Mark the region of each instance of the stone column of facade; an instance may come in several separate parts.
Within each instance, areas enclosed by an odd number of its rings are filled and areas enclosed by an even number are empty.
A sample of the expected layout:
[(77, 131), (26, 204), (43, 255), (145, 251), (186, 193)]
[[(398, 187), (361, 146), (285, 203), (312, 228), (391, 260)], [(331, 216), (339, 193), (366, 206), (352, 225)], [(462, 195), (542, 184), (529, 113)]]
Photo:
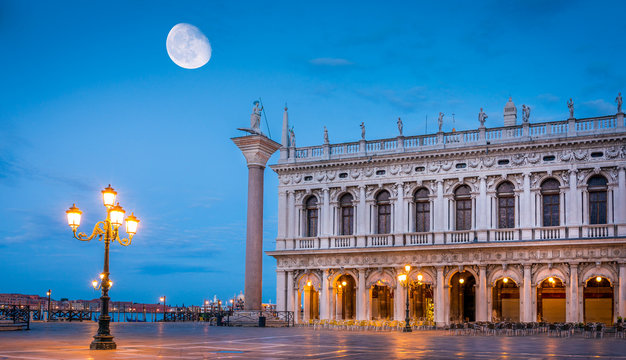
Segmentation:
[(294, 315), (294, 319), (296, 318), (298, 314), (295, 310), (295, 305), (294, 282), (294, 276), (293, 271), (287, 271), (287, 311), (293, 311)]
[(487, 285), (486, 266), (479, 266), (479, 272), (477, 301), (476, 316), (476, 321), (488, 321), (488, 313), (487, 306), (488, 308), (487, 289)]
[(320, 304), (320, 319), (330, 319), (329, 313), (330, 305), (330, 299), (329, 292), (330, 292), (328, 279), (329, 273), (329, 269), (324, 269), (322, 273), (321, 293)]
[(343, 292), (343, 288), (338, 288), (337, 293), (336, 291), (335, 310), (335, 314), (336, 312), (335, 318), (339, 320), (340, 319), (342, 319), (342, 306), (343, 300), (342, 302)]
[(287, 235), (287, 193), (283, 190), (279, 190), (278, 197), (278, 226), (277, 235), (278, 239), (284, 239)]
[(336, 319), (336, 295), (335, 290), (332, 285), (333, 284), (329, 284), (329, 298), (330, 298), (328, 311), (330, 320), (331, 319)]
[(579, 303), (578, 294), (578, 264), (570, 264), (570, 274), (569, 285), (567, 289), (568, 293), (568, 299), (566, 305), (566, 322), (579, 322), (578, 315), (579, 314), (578, 307)]
[(619, 263), (619, 277), (617, 289), (619, 298), (619, 301), (617, 305), (617, 316), (621, 316), (622, 318), (626, 317), (626, 263)]
[[(485, 212), (488, 208), (487, 207), (486, 180), (486, 176), (479, 176), (479, 194), (477, 204), (477, 214), (485, 214)], [(484, 216), (477, 216), (477, 229), (479, 230), (478, 235), (478, 241), (487, 241), (487, 232), (483, 230), (487, 230), (486, 217)]]
[(357, 208), (357, 236), (357, 247), (365, 247), (365, 236), (367, 232), (367, 218), (368, 214), (366, 200), (366, 191), (365, 186), (359, 186), (359, 200)]
[(403, 246), (403, 234), (406, 230), (404, 228), (405, 221), (404, 210), (404, 188), (403, 183), (396, 184), (397, 190), (397, 196), (395, 204), (395, 211), (394, 242), (394, 246)]
[(332, 234), (332, 224), (330, 204), (330, 197), (328, 188), (323, 188), (322, 192), (323, 194), (322, 222), (321, 235), (326, 236)]
[[(626, 235), (626, 209), (622, 204), (626, 204), (626, 169), (624, 166), (620, 166), (618, 173), (618, 203), (622, 205), (617, 207), (618, 211), (616, 218), (616, 222), (618, 225), (618, 235)], [(622, 314), (623, 318), (626, 314)]]
[(444, 209), (443, 186), (443, 182), (437, 179), (436, 184), (437, 189), (434, 213), (435, 214), (434, 221), (434, 230), (437, 234), (436, 233), (435, 243), (443, 243), (443, 233), (445, 224), (444, 217)]
[(532, 269), (530, 264), (525, 264), (523, 272), (523, 290), (522, 294), (523, 298), (521, 304), (521, 317), (520, 317), (523, 322), (530, 322), (534, 321), (532, 314), (532, 294), (531, 281)]
[(358, 270), (358, 281), (356, 305), (357, 309), (357, 320), (366, 320), (366, 301), (368, 294), (366, 287), (365, 271), (366, 270), (362, 268)]
[(576, 226), (580, 224), (579, 204), (579, 196), (577, 192), (577, 170), (573, 169), (569, 171), (569, 180), (568, 203), (573, 206), (567, 206), (567, 221), (568, 225), (574, 225), (569, 228), (569, 232), (568, 236), (571, 238), (577, 238), (580, 236), (578, 226)]
[(287, 194), (287, 209), (285, 213), (286, 214), (287, 232), (287, 239), (286, 244), (291, 244), (291, 246), (288, 245), (284, 246), (288, 249), (294, 249), (293, 242), (294, 237), (295, 239), (294, 220), (294, 214), (293, 214), (295, 207), (295, 196), (294, 191), (288, 189)]
[(287, 311), (286, 296), (287, 298), (286, 289), (286, 272), (282, 270), (277, 269), (276, 272), (277, 276), (276, 293), (276, 302), (278, 311)]
[(248, 165), (248, 193), (246, 239), (246, 254), (245, 277), (245, 298), (244, 309), (249, 310), (261, 310), (262, 296), (262, 262), (263, 228), (263, 183), (265, 166), (271, 155), (279, 149), (281, 145), (262, 135), (250, 135), (231, 139), (243, 153)]
[(404, 289), (405, 289), (402, 285), (400, 281), (399, 282), (396, 277), (396, 287), (394, 297), (394, 320), (402, 321), (406, 317), (404, 316), (405, 308), (405, 298), (406, 294), (404, 293)]
[(444, 289), (444, 267), (439, 265), (436, 269), (436, 283), (434, 303), (434, 314), (436, 326), (442, 326), (446, 324), (445, 315)]

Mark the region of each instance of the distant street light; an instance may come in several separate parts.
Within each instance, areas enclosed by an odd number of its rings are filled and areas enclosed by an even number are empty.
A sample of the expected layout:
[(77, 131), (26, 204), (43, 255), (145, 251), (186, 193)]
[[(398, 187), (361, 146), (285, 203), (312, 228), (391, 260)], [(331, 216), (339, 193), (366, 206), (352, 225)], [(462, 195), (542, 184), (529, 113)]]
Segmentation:
[(89, 241), (96, 237), (104, 241), (105, 252), (104, 253), (104, 266), (100, 284), (91, 282), (94, 288), (101, 288), (102, 290), (100, 315), (98, 320), (99, 324), (98, 331), (90, 345), (90, 350), (109, 350), (116, 349), (116, 345), (110, 332), (109, 299), (108, 292), (113, 284), (109, 277), (109, 246), (111, 242), (118, 241), (121, 245), (126, 246), (130, 245), (133, 237), (136, 233), (139, 220), (132, 214), (125, 219), (126, 223), (126, 231), (129, 236), (129, 239), (119, 238), (119, 227), (123, 224), (125, 211), (119, 204), (115, 204), (117, 193), (110, 185), (102, 191), (103, 204), (107, 210), (107, 215), (105, 220), (96, 223), (92, 233), (89, 237), (84, 233), (77, 233), (81, 218), (82, 213), (74, 204), (70, 209), (66, 211), (68, 224), (72, 229), (74, 238), (83, 241)]
[(46, 294), (48, 298), (48, 306), (47, 317), (47, 321), (50, 321), (51, 302), (51, 289), (49, 289)]
[(161, 298), (160, 296), (160, 302), (163, 302), (163, 320), (165, 323), (166, 306), (165, 301), (166, 303), (166, 296), (162, 296)]

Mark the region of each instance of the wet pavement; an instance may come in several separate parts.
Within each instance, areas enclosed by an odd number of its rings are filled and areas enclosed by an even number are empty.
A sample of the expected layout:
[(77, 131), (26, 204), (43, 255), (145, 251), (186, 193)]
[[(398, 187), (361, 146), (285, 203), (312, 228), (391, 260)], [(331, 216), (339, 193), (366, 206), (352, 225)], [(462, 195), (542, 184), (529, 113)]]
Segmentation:
[(111, 328), (119, 349), (111, 351), (90, 351), (89, 344), (98, 327), (95, 323), (33, 323), (29, 331), (0, 332), (0, 359), (236, 359), (333, 359), (337, 358), (360, 359), (573, 359), (626, 359), (626, 339), (614, 339), (613, 333), (602, 339), (589, 339), (578, 336), (567, 338), (555, 338), (544, 335), (510, 337), (504, 336), (454, 336), (442, 331), (417, 331), (412, 333), (332, 330), (314, 330), (310, 328), (246, 328), (209, 326), (203, 323), (112, 323)]

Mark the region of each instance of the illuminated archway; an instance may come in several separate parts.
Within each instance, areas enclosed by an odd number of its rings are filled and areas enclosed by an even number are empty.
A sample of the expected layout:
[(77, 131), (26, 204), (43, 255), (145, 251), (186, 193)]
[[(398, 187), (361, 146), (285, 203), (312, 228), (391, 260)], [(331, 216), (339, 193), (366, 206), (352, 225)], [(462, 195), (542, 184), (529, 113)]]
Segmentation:
[(506, 277), (496, 280), (492, 288), (492, 321), (512, 321), (516, 322), (520, 320), (520, 290), (518, 285), (513, 279)]
[(450, 291), (450, 317), (451, 321), (466, 322), (471, 322), (475, 321), (476, 315), (475, 288), (476, 284), (476, 280), (473, 274), (466, 270), (461, 272), (456, 272), (450, 279), (449, 287)]
[(585, 283), (583, 293), (584, 319), (585, 323), (601, 322), (611, 326), (613, 322), (614, 298), (613, 286), (607, 277), (597, 276), (588, 279)]
[(539, 321), (552, 322), (566, 322), (566, 290), (563, 280), (555, 276), (551, 276), (540, 282), (537, 289), (537, 317)]
[(336, 278), (333, 286), (335, 299), (334, 300), (335, 319), (341, 320), (354, 319), (356, 318), (356, 282), (354, 277), (348, 274), (344, 274)]

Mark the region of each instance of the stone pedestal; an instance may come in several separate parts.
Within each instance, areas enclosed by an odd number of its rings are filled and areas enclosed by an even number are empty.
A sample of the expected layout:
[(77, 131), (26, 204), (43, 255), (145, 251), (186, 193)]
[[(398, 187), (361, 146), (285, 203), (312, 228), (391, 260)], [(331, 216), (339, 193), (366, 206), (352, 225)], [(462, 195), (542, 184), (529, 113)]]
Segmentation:
[(243, 153), (249, 170), (248, 175), (248, 192), (246, 246), (245, 283), (245, 310), (260, 310), (262, 301), (262, 264), (263, 218), (263, 179), (265, 166), (271, 155), (281, 147), (281, 145), (262, 135), (251, 135), (231, 139)]

